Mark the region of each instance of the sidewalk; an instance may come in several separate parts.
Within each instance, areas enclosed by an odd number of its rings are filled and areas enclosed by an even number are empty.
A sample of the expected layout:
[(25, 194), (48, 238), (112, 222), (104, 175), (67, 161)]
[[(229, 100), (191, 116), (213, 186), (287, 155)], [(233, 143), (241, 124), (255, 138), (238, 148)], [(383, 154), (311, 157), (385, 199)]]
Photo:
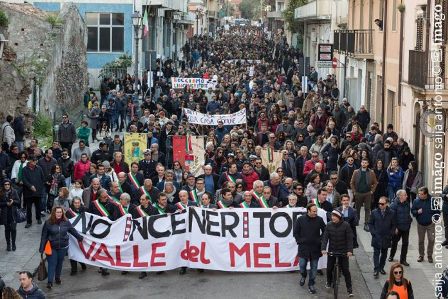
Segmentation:
[(17, 247), (16, 251), (7, 252), (5, 239), (3, 235), (4, 226), (0, 226), (2, 236), (0, 238), (0, 274), (7, 285), (17, 289), (19, 285), (18, 276), (18, 272), (23, 271), (29, 271), (33, 274), (40, 262), (40, 256), (38, 249), (41, 236), (42, 225), (37, 224), (33, 213), (33, 225), (28, 229), (24, 229), (25, 223), (17, 224), (17, 239), (16, 243)]
[[(431, 264), (427, 262), (427, 258), (421, 263), (417, 262), (418, 255), (418, 246), (417, 225), (415, 219), (413, 219), (410, 233), (407, 260), (410, 266), (404, 268), (405, 277), (411, 281), (414, 293), (414, 298), (435, 298), (433, 282), (435, 273), (439, 273), (444, 270), (436, 268), (435, 263)], [(385, 281), (388, 279), (390, 267), (393, 263), (398, 262), (401, 248), (401, 240), (399, 243), (395, 257), (395, 261), (391, 263), (387, 261), (385, 267), (386, 275), (381, 275), (376, 280), (373, 275), (373, 249), (371, 246), (371, 237), (370, 233), (363, 230), (364, 224), (364, 212), (362, 209), (360, 222), (357, 228), (358, 239), (360, 247), (355, 252), (363, 277), (373, 298), (379, 298)], [(448, 250), (443, 249), (443, 269), (448, 265)], [(426, 250), (426, 242), (425, 244), (425, 252)], [(433, 256), (435, 262), (435, 255)]]

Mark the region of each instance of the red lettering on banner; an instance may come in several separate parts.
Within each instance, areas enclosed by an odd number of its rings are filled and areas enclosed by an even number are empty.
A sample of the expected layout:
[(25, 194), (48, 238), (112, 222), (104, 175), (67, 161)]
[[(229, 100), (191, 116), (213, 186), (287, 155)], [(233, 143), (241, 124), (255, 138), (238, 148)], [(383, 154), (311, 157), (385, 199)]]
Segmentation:
[(280, 248), (279, 243), (275, 243), (275, 267), (290, 267), (291, 265), (291, 263), (285, 262), (280, 262)]
[(139, 246), (137, 245), (133, 245), (133, 257), (134, 255), (133, 267), (148, 267), (148, 262), (140, 262), (139, 259)]
[(201, 242), (201, 249), (196, 246), (190, 245), (190, 241), (187, 240), (186, 243), (185, 250), (184, 248), (181, 252), (181, 258), (192, 262), (197, 262), (200, 260), (201, 263), (205, 264), (209, 264), (210, 260), (205, 257), (206, 246), (206, 242)]
[(207, 259), (205, 256), (206, 247), (206, 243), (205, 242), (201, 242), (201, 243), (200, 260), (202, 264), (208, 264), (210, 263), (210, 259)]
[(157, 258), (165, 258), (165, 253), (157, 253), (157, 249), (166, 245), (166, 242), (162, 242), (160, 243), (153, 243), (151, 246), (152, 250), (151, 255), (150, 266), (153, 267), (162, 266), (166, 266), (166, 262), (165, 261), (161, 261), (157, 262), (154, 260)]
[[(104, 261), (110, 263), (111, 266), (115, 266), (115, 264), (114, 260), (110, 254), (105, 244), (101, 243), (98, 249), (95, 254), (92, 258), (92, 261), (98, 260), (100, 261)], [(104, 255), (101, 254), (104, 253)]]
[(270, 253), (260, 253), (259, 250), (261, 248), (269, 248), (271, 244), (267, 243), (255, 243), (253, 244), (254, 258), (254, 267), (257, 268), (270, 268), (271, 266), (271, 264), (267, 264), (263, 263), (260, 262), (260, 259), (269, 259), (270, 257)]
[(90, 245), (89, 249), (86, 253), (83, 243), (83, 241), (78, 241), (78, 242), (80, 249), (84, 255), (84, 256), (86, 259), (90, 259), (92, 253), (96, 246), (96, 242), (92, 242)]
[(116, 246), (116, 266), (129, 267), (131, 266), (131, 263), (125, 263), (121, 261), (121, 246), (117, 245)]
[(293, 263), (293, 267), (294, 267), (298, 266), (299, 262), (299, 257), (297, 254)]
[(239, 255), (240, 256), (246, 255), (246, 267), (251, 267), (250, 245), (251, 244), (247, 243), (240, 248), (238, 248), (235, 244), (230, 242), (229, 245), (230, 263), (231, 267), (235, 267), (235, 254)]

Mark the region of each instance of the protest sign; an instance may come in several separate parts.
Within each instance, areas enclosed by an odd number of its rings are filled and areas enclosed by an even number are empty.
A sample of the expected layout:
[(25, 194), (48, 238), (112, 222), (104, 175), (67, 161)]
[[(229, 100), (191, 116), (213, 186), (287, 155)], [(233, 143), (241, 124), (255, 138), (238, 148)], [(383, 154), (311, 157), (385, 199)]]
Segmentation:
[(203, 174), (202, 166), (205, 165), (205, 161), (204, 136), (194, 136), (188, 135), (186, 136), (173, 136), (173, 161), (179, 161), (184, 169), (189, 172), (196, 176)]
[(186, 87), (186, 86), (190, 86), (191, 89), (215, 89), (217, 82), (218, 81), (213, 79), (193, 78), (188, 78), (172, 77), (171, 80), (172, 88), (175, 89), (182, 89)]
[(232, 125), (245, 124), (247, 121), (246, 112), (245, 108), (233, 114), (213, 115), (204, 114), (184, 107), (184, 112), (188, 119), (188, 123), (195, 124), (206, 125), (217, 126), (219, 121), (222, 121), (224, 125)]
[[(183, 267), (226, 271), (263, 272), (289, 271), (298, 269), (297, 245), (293, 235), (294, 224), (297, 218), (306, 214), (306, 208), (280, 209), (228, 209), (216, 210), (197, 208), (192, 208), (176, 214), (164, 214), (134, 219), (129, 214), (114, 221), (88, 213), (78, 215), (70, 220), (75, 228), (85, 237), (80, 243), (70, 234), (69, 258), (95, 266), (125, 271), (162, 271)], [(319, 268), (326, 268), (326, 256), (319, 259)], [(318, 215), (326, 221), (326, 212), (318, 208)]]

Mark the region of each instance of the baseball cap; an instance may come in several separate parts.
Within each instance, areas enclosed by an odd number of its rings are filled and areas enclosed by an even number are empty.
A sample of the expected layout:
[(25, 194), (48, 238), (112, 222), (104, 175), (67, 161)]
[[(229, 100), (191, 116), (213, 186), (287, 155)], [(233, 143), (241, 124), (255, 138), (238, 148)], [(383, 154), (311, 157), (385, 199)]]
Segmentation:
[(337, 217), (342, 218), (342, 213), (341, 215), (340, 211), (336, 210), (333, 210), (332, 213), (332, 215), (336, 215)]

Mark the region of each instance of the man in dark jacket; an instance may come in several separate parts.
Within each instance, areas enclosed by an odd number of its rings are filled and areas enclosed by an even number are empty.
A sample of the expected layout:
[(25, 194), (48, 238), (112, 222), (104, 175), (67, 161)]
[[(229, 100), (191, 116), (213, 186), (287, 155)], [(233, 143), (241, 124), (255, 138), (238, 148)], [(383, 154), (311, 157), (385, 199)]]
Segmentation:
[(275, 172), (270, 175), (270, 179), (269, 181), (265, 181), (264, 184), (266, 186), (271, 187), (271, 191), (273, 196), (277, 198), (280, 203), (281, 201), (282, 205), (280, 206), (286, 206), (288, 203), (288, 197), (289, 193), (287, 188), (286, 187), (281, 181), (279, 174)]
[(369, 222), (369, 230), (372, 236), (371, 246), (374, 248), (373, 262), (374, 260), (374, 277), (378, 278), (379, 273), (386, 275), (384, 268), (387, 256), (388, 248), (391, 247), (392, 237), (394, 235), (396, 227), (395, 220), (395, 215), (388, 205), (389, 201), (388, 198), (383, 196), (379, 200), (379, 207), (372, 212)]
[(395, 214), (396, 224), (396, 228), (394, 233), (392, 242), (392, 246), (389, 258), (389, 262), (393, 262), (397, 248), (398, 243), (401, 237), (402, 239), (402, 245), (401, 249), (400, 262), (402, 265), (409, 266), (406, 260), (407, 253), (408, 249), (409, 239), (409, 233), (411, 225), (412, 219), (410, 212), (410, 204), (407, 195), (406, 190), (400, 189), (402, 190), (398, 190), (396, 195), (398, 199), (391, 205), (391, 209)]
[(432, 259), (434, 245), (435, 241), (435, 223), (432, 221), (433, 217), (438, 220), (438, 217), (440, 217), (440, 211), (432, 208), (432, 200), (427, 187), (421, 187), (418, 191), (418, 195), (412, 206), (411, 210), (412, 214), (417, 220), (417, 225), (419, 248), (419, 255), (418, 262), (422, 262), (424, 259), (424, 252), (425, 234), (427, 234), (428, 238), (427, 255), (429, 264), (433, 262), (433, 257)]
[(34, 283), (33, 282), (33, 277), (31, 273), (27, 271), (20, 271), (19, 274), (20, 287), (17, 291), (22, 298), (33, 299), (45, 299), (46, 297), (42, 290)]
[(32, 223), (32, 206), (34, 202), (35, 207), (36, 219), (39, 225), (42, 223), (41, 218), (41, 198), (44, 191), (44, 185), (46, 181), (46, 177), (44, 175), (41, 167), (37, 165), (37, 157), (30, 157), (30, 161), (28, 163), (23, 169), (23, 195), (26, 206), (27, 212), (27, 223), (25, 228), (29, 228)]
[(294, 231), (294, 237), (298, 245), (298, 251), (300, 270), (301, 273), (300, 286), (305, 284), (307, 273), (306, 267), (308, 262), (310, 262), (310, 275), (308, 284), (310, 293), (315, 294), (316, 290), (314, 286), (317, 271), (318, 261), (321, 255), (320, 244), (321, 246), (321, 237), (325, 230), (325, 224), (322, 218), (317, 215), (318, 210), (316, 205), (312, 203), (307, 205), (307, 214), (298, 218), (295, 224)]
[(19, 115), (14, 118), (12, 125), (12, 126), (14, 130), (15, 138), (15, 142), (19, 148), (19, 150), (20, 152), (24, 150), (24, 144), (25, 128), (23, 118), (21, 115)]
[(76, 140), (77, 136), (75, 126), (70, 122), (67, 114), (64, 114), (62, 117), (63, 120), (59, 127), (58, 134), (58, 140), (60, 143), (62, 148), (67, 148), (70, 154), (72, 151), (72, 146), (73, 144)]
[(109, 151), (108, 148), (108, 146), (106, 142), (100, 142), (99, 144), (99, 148), (92, 153), (92, 155), (91, 159), (92, 163), (97, 164), (100, 162), (106, 161), (112, 161), (112, 156)]
[(331, 215), (331, 222), (327, 223), (321, 244), (321, 250), (323, 255), (327, 254), (327, 243), (328, 245), (328, 253), (345, 254), (347, 255), (338, 257), (332, 255), (328, 256), (327, 267), (327, 282), (326, 287), (328, 288), (331, 286), (332, 280), (333, 269), (336, 262), (336, 258), (339, 258), (339, 264), (342, 270), (344, 276), (349, 297), (353, 297), (352, 290), (352, 286), (351, 275), (349, 269), (349, 258), (353, 253), (353, 234), (349, 224), (343, 220), (341, 213), (335, 209)]

